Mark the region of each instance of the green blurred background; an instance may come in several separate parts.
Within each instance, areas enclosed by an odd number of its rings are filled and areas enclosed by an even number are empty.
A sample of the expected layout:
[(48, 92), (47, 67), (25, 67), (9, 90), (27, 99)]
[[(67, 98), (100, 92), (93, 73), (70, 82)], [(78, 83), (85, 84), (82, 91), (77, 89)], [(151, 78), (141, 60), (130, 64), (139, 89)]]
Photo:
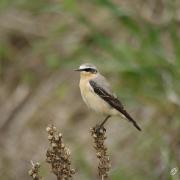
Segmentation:
[[(95, 114), (87, 109), (81, 99), (78, 85), (79, 81), (79, 75), (73, 71), (82, 63), (87, 62), (95, 64), (113, 85), (114, 90), (120, 98), (127, 109), (144, 131), (139, 132), (130, 124), (115, 117), (107, 123), (107, 144), (112, 164), (110, 179), (115, 180), (131, 179), (136, 180), (176, 180), (180, 179), (180, 81), (180, 0), (125, 0), (94, 0), (90, 1), (60, 0), (0, 0), (0, 7), (0, 131), (0, 178), (6, 180), (13, 179), (30, 179), (27, 172), (30, 167), (30, 160), (41, 162), (41, 174), (48, 179), (56, 179), (49, 172), (49, 167), (45, 162), (45, 155), (48, 144), (45, 128), (52, 121), (63, 134), (65, 144), (71, 149), (73, 166), (77, 171), (74, 179), (84, 180), (97, 179), (97, 164), (89, 129), (98, 122), (102, 121), (103, 117)], [(173, 167), (179, 169), (173, 177), (170, 172)]]

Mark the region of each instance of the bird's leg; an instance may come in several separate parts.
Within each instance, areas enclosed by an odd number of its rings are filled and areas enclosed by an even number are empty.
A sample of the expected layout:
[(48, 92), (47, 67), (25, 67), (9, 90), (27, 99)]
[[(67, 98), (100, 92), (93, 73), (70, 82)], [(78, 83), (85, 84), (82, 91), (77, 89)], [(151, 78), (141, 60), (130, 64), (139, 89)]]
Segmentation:
[(100, 125), (96, 125), (95, 129), (96, 127), (96, 131), (99, 135), (102, 129), (103, 132), (105, 130), (104, 125), (111, 116), (109, 114)]
[(111, 116), (109, 114), (99, 126), (100, 128), (104, 126), (104, 125)]

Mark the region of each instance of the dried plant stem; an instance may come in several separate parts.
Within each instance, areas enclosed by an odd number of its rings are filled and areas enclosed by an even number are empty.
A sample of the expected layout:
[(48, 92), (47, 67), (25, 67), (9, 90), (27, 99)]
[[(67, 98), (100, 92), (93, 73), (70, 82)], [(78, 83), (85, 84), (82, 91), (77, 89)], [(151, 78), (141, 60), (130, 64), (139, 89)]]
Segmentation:
[(56, 127), (53, 125), (51, 125), (46, 128), (46, 129), (48, 133), (48, 139), (50, 143), (50, 146), (48, 150), (47, 149), (46, 158), (47, 156), (46, 160), (50, 165), (51, 163), (52, 172), (56, 175), (57, 179), (58, 180), (67, 180), (72, 179), (72, 176), (75, 172), (75, 170), (71, 168), (70, 154), (70, 150), (63, 144), (62, 135), (61, 133), (57, 133), (56, 131)]
[(104, 180), (104, 176), (102, 174), (101, 179), (102, 180)]
[(36, 162), (38, 163), (34, 163), (33, 161), (31, 161), (32, 169), (30, 169), (28, 173), (29, 173), (29, 174), (32, 178), (34, 180), (42, 180), (42, 177), (39, 176), (39, 173), (40, 163)]
[(108, 173), (110, 169), (111, 165), (110, 164), (110, 160), (108, 155), (107, 154), (107, 148), (104, 143), (104, 142), (106, 138), (105, 133), (106, 133), (106, 129), (103, 126), (99, 127), (98, 125), (92, 128), (91, 129), (91, 136), (93, 137), (94, 141), (94, 149), (95, 147), (97, 157), (99, 161), (98, 168), (98, 173), (102, 180), (107, 179), (108, 177)]

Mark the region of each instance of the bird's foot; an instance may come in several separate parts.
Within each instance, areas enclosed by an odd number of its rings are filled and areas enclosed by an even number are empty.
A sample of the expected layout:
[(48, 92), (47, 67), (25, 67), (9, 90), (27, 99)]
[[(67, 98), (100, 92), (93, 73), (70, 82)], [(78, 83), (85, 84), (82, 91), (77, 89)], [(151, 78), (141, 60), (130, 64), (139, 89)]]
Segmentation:
[(104, 134), (106, 131), (106, 130), (103, 125), (99, 125), (97, 124), (94, 128), (94, 130), (95, 134), (99, 135), (99, 136)]

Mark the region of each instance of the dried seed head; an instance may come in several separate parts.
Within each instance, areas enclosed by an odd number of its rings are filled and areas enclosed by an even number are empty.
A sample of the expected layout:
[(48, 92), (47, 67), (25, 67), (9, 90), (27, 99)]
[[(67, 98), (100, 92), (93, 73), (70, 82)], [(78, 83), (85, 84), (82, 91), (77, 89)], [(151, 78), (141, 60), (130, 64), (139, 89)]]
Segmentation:
[(52, 124), (53, 131), (56, 131), (56, 127), (53, 125)]
[(59, 136), (57, 135), (54, 136), (55, 140), (55, 141), (59, 141)]
[(98, 158), (102, 158), (100, 157), (102, 156), (100, 152), (99, 152), (96, 154)]
[[(66, 147), (65, 146), (62, 140), (62, 134), (56, 132), (56, 127), (52, 125), (47, 128), (49, 131), (47, 131), (48, 133), (48, 138), (50, 142), (50, 146), (46, 153), (46, 162), (47, 162), (51, 164), (52, 172), (56, 175), (58, 180), (67, 180), (72, 177), (72, 176), (75, 172), (75, 170), (71, 168), (70, 154), (70, 150)], [(50, 130), (49, 129), (50, 128)]]
[(54, 148), (58, 146), (56, 143), (52, 143), (51, 146)]
[(75, 169), (71, 169), (71, 173), (74, 174), (75, 174)]
[(61, 148), (64, 148), (66, 146), (63, 144), (61, 144)]
[(48, 140), (52, 140), (53, 136), (52, 135), (48, 135)]
[(36, 162), (38, 163), (33, 163), (33, 161), (31, 161), (32, 169), (29, 170), (28, 173), (32, 178), (34, 180), (42, 180), (42, 177), (39, 176), (39, 173), (40, 163)]
[(29, 170), (28, 173), (31, 177), (33, 175), (33, 171), (31, 170)]
[(32, 176), (33, 179), (36, 179), (37, 177), (36, 173), (35, 175), (34, 173)]
[(106, 129), (104, 127), (100, 127), (96, 126), (95, 127), (90, 129), (92, 137), (93, 137), (94, 143), (94, 147), (96, 151), (97, 158), (99, 159), (98, 172), (98, 173), (100, 177), (103, 177), (103, 179), (108, 177), (108, 173), (110, 169), (110, 163), (109, 156), (107, 154), (107, 148), (104, 144), (104, 140), (106, 139), (105, 132), (106, 134)]
[(35, 165), (35, 168), (40, 168), (40, 163), (38, 161)]
[(48, 126), (46, 129), (47, 132), (50, 132), (51, 130), (50, 126), (49, 128)]

